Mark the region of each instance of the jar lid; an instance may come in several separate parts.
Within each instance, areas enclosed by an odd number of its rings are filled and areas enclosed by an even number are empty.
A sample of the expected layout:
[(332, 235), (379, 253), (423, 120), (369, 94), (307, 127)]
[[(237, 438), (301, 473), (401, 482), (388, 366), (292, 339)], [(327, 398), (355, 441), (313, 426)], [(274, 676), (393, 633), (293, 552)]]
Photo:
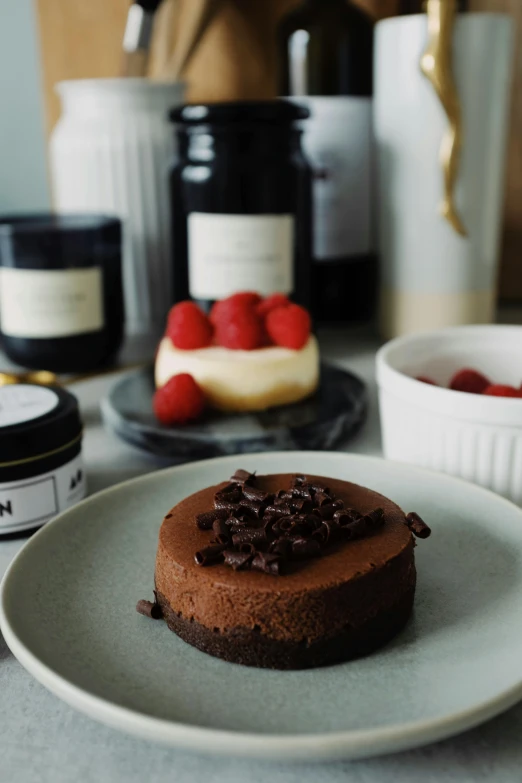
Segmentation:
[(33, 213), (35, 214), (0, 215), (0, 263), (4, 266), (14, 266), (16, 256), (46, 258), (50, 267), (79, 266), (92, 263), (92, 255), (109, 247), (119, 246), (121, 242), (121, 223), (120, 218), (96, 214), (86, 214)]
[(170, 112), (170, 118), (173, 122), (190, 125), (207, 124), (255, 123), (278, 124), (290, 124), (296, 121), (306, 119), (311, 115), (309, 109), (297, 103), (281, 99), (267, 101), (242, 101), (222, 103), (186, 105), (175, 109)]
[(48, 387), (24, 384), (14, 384), (0, 387), (0, 467), (5, 467), (19, 462), (49, 455), (66, 447), (81, 436), (82, 426), (77, 399), (70, 392), (58, 387)]

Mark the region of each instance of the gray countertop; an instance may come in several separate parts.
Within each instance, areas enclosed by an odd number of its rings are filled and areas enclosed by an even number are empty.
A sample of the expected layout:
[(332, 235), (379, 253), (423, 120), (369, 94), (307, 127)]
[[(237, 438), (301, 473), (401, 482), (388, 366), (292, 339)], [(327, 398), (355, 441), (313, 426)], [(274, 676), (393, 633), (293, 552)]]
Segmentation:
[[(522, 704), (482, 727), (450, 740), (415, 751), (373, 760), (325, 765), (287, 766), (202, 757), (147, 743), (121, 734), (77, 713), (43, 688), (14, 659), (0, 634), (0, 783), (154, 783), (162, 781), (181, 783), (257, 783), (270, 778), (271, 783), (410, 783), (473, 783), (480, 781), (499, 783), (519, 783), (522, 779)], [(124, 480), (161, 468), (167, 464), (130, 448), (103, 430), (97, 405), (115, 377), (103, 377), (76, 384), (73, 389), (80, 401), (86, 427), (84, 447), (90, 493)], [(325, 357), (354, 371), (368, 381), (371, 394), (369, 420), (357, 437), (348, 444), (347, 451), (380, 455), (380, 439), (373, 370), (376, 342), (364, 334), (323, 334), (323, 352)], [(24, 537), (0, 541), (0, 575), (4, 570), (25, 541)]]

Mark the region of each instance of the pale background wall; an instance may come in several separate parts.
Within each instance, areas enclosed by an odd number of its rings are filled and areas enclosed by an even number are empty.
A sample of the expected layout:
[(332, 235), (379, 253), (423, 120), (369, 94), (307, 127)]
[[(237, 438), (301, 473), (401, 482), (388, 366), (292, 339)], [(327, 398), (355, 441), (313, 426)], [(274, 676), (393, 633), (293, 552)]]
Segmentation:
[(40, 87), (40, 71), (35, 10), (31, 0), (0, 0), (0, 213), (46, 209), (50, 206), (46, 167), (43, 99)]

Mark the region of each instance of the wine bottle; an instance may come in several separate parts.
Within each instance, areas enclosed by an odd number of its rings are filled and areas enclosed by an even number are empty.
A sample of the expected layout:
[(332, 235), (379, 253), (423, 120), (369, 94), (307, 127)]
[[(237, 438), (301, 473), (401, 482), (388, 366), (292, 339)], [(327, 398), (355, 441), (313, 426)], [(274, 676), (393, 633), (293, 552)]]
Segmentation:
[(281, 94), (307, 106), (312, 111), (304, 132), (304, 149), (314, 169), (314, 226), (312, 311), (319, 322), (352, 322), (370, 319), (374, 308), (377, 284), (377, 266), (372, 233), (372, 108), (373, 23), (369, 16), (347, 0), (307, 0), (283, 20), (279, 28), (280, 82)]

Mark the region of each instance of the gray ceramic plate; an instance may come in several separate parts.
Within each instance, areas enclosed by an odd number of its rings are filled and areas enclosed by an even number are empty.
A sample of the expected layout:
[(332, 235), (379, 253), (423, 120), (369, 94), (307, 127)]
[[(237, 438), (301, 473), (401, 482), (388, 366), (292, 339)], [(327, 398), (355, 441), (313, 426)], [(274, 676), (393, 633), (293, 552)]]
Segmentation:
[[(522, 511), (491, 493), (455, 479), (388, 462), (346, 454), (289, 452), (226, 458), (169, 469), (104, 491), (61, 515), (31, 539), (9, 568), (2, 585), (0, 620), (5, 639), (17, 658), (41, 683), (76, 708), (104, 722), (143, 737), (198, 751), (281, 760), (356, 758), (405, 749), (446, 737), (482, 722), (522, 699)], [(409, 510), (417, 510), (433, 527), (433, 536), (416, 547), (419, 579), (414, 619), (395, 641), (369, 658), (323, 669), (295, 672), (275, 672), (242, 667), (216, 660), (183, 643), (160, 622), (151, 621), (134, 612), (137, 599), (151, 596), (158, 525), (167, 509), (190, 492), (224, 479), (240, 466), (261, 472), (298, 471), (354, 480), (380, 490)]]

